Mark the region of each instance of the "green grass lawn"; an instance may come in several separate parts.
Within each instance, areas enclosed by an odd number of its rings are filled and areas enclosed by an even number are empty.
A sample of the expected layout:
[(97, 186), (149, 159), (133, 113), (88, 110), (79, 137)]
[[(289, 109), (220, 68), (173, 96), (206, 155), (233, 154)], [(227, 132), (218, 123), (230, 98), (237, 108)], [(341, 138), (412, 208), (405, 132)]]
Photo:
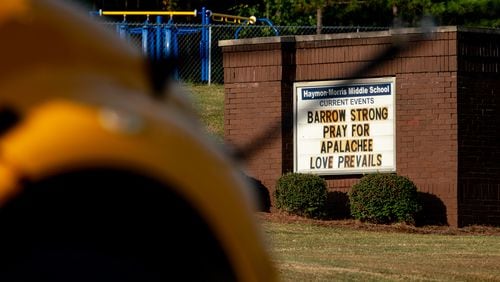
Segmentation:
[(218, 140), (222, 142), (224, 133), (224, 89), (223, 85), (200, 85), (188, 84), (187, 86), (188, 92), (192, 94), (192, 98), (194, 105), (200, 116), (201, 121), (206, 127), (208, 132), (214, 136)]
[(271, 252), (282, 279), (286, 281), (430, 281), (500, 281), (500, 236), (469, 236), (393, 233), (357, 230), (339, 227), (325, 227), (304, 223), (280, 223), (263, 221), (263, 227), (269, 241)]

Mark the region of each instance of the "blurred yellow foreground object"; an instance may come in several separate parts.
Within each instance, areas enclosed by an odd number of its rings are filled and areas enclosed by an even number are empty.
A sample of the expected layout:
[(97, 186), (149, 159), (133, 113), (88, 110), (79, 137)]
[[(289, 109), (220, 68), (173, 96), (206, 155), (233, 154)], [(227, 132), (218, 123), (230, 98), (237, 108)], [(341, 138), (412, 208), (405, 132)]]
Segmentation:
[(4, 0), (0, 2), (0, 63), (0, 244), (0, 281), (158, 281), (171, 280), (194, 281), (275, 281), (275, 274), (252, 216), (252, 194), (233, 164), (206, 140), (188, 105), (171, 87), (166, 87), (163, 100), (155, 99), (148, 65), (145, 59), (86, 17), (60, 1), (39, 0), (25, 1)]

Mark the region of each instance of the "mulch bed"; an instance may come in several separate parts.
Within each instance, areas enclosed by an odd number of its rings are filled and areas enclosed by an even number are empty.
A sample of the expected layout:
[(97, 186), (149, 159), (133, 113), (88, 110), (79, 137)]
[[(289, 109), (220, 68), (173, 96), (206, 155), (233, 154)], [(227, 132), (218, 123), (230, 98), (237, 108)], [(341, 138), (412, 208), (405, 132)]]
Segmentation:
[(278, 211), (273, 211), (268, 213), (264, 212), (258, 212), (257, 215), (258, 219), (265, 221), (283, 223), (303, 223), (328, 227), (339, 227), (357, 230), (383, 232), (411, 233), (416, 234), (428, 234), (451, 235), (477, 235), (500, 236), (500, 227), (484, 226), (474, 225), (461, 228), (457, 228), (448, 226), (425, 226), (417, 227), (405, 224), (375, 224), (363, 222), (354, 219), (332, 220), (327, 220), (311, 219), (294, 215), (292, 215)]

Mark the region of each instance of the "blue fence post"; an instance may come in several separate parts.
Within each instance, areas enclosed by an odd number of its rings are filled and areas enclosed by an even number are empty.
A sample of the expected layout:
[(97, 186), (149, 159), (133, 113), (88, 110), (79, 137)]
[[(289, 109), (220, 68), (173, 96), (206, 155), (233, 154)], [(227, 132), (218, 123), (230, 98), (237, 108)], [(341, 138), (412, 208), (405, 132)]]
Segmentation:
[(123, 39), (127, 39), (128, 37), (128, 25), (125, 19), (117, 26), (117, 31), (120, 38)]
[[(174, 28), (172, 31), (172, 51), (174, 58), (178, 59), (179, 58), (179, 54), (178, 35), (178, 31), (174, 26)], [(174, 68), (174, 76), (175, 80), (179, 80), (179, 69), (177, 65)]]
[(150, 55), (149, 48), (150, 47), (149, 44), (149, 19), (147, 19), (144, 24), (142, 30), (142, 44), (143, 54), (146, 56)]
[(162, 57), (162, 53), (164, 41), (162, 39), (162, 31), (161, 33), (162, 27), (161, 28), (162, 22), (162, 18), (161, 16), (157, 16), (156, 19), (155, 34), (156, 36), (155, 41), (155, 59), (161, 59)]
[(201, 70), (201, 82), (208, 82), (209, 64), (209, 52), (208, 48), (209, 40), (209, 31), (210, 17), (211, 11), (206, 9), (205, 7), (202, 7), (201, 12), (202, 21), (201, 34), (200, 48)]
[[(178, 58), (178, 48), (177, 35), (178, 31), (173, 22), (174, 21), (171, 17), (164, 28), (163, 37), (164, 43), (163, 54), (165, 58)], [(175, 64), (173, 73), (175, 81), (179, 79), (179, 72), (177, 64), (176, 66)]]
[(164, 48), (164, 52), (163, 54), (165, 58), (171, 57), (172, 53), (172, 42), (173, 36), (172, 23), (172, 19), (169, 19), (169, 20), (164, 28), (164, 41), (165, 39)]

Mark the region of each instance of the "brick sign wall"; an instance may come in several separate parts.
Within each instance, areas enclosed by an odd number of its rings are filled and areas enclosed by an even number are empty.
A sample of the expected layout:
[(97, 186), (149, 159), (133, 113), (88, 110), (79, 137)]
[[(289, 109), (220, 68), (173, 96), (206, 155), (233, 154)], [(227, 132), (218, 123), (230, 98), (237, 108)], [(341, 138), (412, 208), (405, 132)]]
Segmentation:
[[(498, 114), (499, 110), (499, 74), (500, 70), (499, 33), (443, 27), (438, 29), (429, 36), (421, 36), (416, 29), (405, 29), (395, 34), (391, 32), (374, 32), (345, 34), (266, 38), (224, 41), (220, 43), (224, 51), (225, 94), (225, 137), (227, 142), (239, 148), (250, 148), (247, 159), (248, 174), (262, 182), (272, 193), (277, 179), (284, 173), (294, 170), (294, 104), (293, 85), (297, 83), (395, 77), (395, 160), (397, 173), (408, 177), (416, 183), (423, 197), (427, 199), (425, 217), (431, 220), (437, 218), (453, 226), (469, 224), (500, 224), (500, 146)], [(323, 174), (330, 190), (345, 195), (362, 174)], [(406, 40), (408, 47), (401, 52), (374, 62), (374, 58), (392, 46), (397, 38)]]

